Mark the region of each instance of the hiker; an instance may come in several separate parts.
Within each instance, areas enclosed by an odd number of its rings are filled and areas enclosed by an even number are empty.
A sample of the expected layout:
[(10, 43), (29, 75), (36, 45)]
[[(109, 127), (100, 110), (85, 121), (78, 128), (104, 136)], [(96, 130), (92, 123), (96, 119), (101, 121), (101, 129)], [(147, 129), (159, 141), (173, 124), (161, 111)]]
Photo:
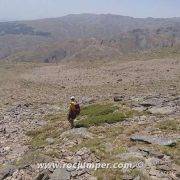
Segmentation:
[(79, 116), (80, 111), (80, 107), (78, 103), (76, 101), (74, 96), (73, 96), (69, 99), (71, 99), (70, 106), (69, 106), (68, 121), (70, 122), (71, 128), (74, 128), (74, 120), (77, 116), (78, 114)]

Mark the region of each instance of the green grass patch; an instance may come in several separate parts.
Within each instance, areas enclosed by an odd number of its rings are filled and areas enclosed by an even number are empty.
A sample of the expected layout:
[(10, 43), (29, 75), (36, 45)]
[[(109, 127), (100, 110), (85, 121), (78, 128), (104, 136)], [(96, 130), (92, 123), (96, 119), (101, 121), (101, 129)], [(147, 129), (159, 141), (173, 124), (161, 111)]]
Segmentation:
[(116, 106), (111, 105), (113, 104), (105, 104), (107, 105), (101, 104), (95, 104), (93, 105), (87, 106), (82, 109), (81, 114), (82, 116), (85, 115), (89, 117), (102, 115), (106, 115), (112, 113), (119, 108)]
[(120, 111), (118, 106), (115, 106), (111, 104), (97, 104), (93, 105), (87, 106), (83, 108), (81, 114), (79, 118), (79, 120), (76, 125), (76, 127), (88, 127), (98, 125), (102, 125), (100, 124), (106, 123), (110, 124), (122, 121), (126, 118), (132, 116), (132, 112), (131, 111), (123, 112), (125, 111)]
[(123, 121), (127, 116), (125, 114), (121, 113), (111, 113), (109, 114), (101, 115), (89, 117), (86, 119), (84, 119), (78, 122), (76, 126), (79, 127), (89, 127), (95, 125), (99, 125), (105, 123), (111, 124), (114, 123), (121, 121)]

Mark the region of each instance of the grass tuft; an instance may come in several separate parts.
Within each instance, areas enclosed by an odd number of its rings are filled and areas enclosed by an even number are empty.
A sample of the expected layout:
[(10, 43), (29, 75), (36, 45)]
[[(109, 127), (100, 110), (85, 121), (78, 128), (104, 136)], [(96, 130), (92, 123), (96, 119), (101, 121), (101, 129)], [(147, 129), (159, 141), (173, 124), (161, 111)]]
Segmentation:
[(90, 117), (93, 116), (106, 115), (112, 113), (119, 108), (115, 106), (113, 106), (110, 104), (103, 105), (101, 104), (95, 104), (93, 105), (87, 106), (82, 109), (81, 114), (82, 116), (85, 115)]

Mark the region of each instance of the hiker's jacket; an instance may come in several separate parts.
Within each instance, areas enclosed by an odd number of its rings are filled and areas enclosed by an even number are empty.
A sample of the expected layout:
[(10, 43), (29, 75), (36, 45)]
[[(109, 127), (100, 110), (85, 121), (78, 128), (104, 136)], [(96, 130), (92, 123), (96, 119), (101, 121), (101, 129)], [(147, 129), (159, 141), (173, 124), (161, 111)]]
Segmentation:
[(76, 106), (75, 108), (76, 102), (75, 101), (71, 101), (70, 103), (69, 110), (71, 112), (76, 112)]

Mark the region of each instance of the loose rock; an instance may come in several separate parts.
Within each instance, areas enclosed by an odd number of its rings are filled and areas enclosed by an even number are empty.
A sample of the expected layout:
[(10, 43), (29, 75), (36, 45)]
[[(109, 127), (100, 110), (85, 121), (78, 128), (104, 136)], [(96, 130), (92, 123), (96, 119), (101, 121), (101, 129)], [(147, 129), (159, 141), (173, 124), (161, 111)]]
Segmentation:
[(46, 141), (49, 145), (52, 145), (54, 143), (54, 139), (52, 138), (47, 138)]
[(174, 146), (176, 145), (176, 141), (169, 139), (155, 136), (141, 135), (134, 135), (129, 138), (133, 141), (138, 141), (147, 143), (152, 144), (154, 144), (166, 146)]
[(115, 96), (114, 99), (115, 102), (122, 101), (124, 98), (124, 96)]

